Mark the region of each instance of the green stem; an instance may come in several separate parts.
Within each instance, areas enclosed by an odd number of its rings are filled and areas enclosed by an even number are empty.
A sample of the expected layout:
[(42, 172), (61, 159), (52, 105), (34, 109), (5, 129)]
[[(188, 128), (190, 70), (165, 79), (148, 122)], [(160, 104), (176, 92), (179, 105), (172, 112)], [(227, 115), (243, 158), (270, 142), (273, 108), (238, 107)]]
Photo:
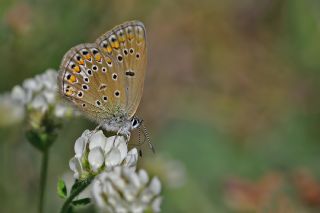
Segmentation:
[(67, 198), (63, 205), (62, 210), (61, 208), (61, 213), (67, 213), (74, 198), (78, 196), (87, 186), (89, 186), (93, 179), (93, 176), (89, 177), (85, 180), (81, 182), (77, 188), (72, 191), (71, 192), (70, 196)]
[(48, 148), (47, 148), (43, 150), (42, 155), (42, 163), (41, 167), (40, 182), (40, 191), (39, 208), (39, 213), (43, 213), (44, 211), (44, 207), (45, 193), (47, 177), (48, 168), (49, 150)]

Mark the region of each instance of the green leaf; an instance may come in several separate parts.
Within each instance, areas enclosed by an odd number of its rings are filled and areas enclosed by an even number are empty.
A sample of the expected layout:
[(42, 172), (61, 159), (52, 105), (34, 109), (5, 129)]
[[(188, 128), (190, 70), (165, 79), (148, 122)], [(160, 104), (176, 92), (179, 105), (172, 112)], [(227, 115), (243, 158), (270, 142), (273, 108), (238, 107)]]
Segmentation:
[(73, 205), (76, 206), (85, 205), (89, 204), (91, 200), (89, 199), (91, 198), (82, 198), (84, 199), (80, 199), (72, 202)]
[(41, 138), (37, 132), (32, 130), (30, 130), (26, 132), (26, 137), (31, 144), (36, 148), (41, 151), (45, 150), (44, 149), (44, 145), (43, 142)]
[[(70, 195), (69, 196), (65, 201), (65, 202), (62, 207), (61, 212), (62, 213), (66, 213), (71, 211), (70, 208), (72, 208), (73, 204), (73, 199), (77, 197), (85, 188), (89, 186), (92, 181), (94, 177), (95, 176), (89, 176), (87, 179), (83, 180), (76, 180), (71, 189)], [(78, 201), (81, 202), (89, 202), (86, 200), (82, 201)]]
[(80, 180), (76, 180), (72, 187), (71, 186), (71, 190), (70, 194), (72, 194), (80, 188), (81, 188), (88, 185), (92, 181), (93, 177), (93, 176), (91, 177), (86, 178), (88, 179)]
[(62, 179), (59, 179), (57, 185), (57, 193), (59, 197), (65, 199), (67, 196), (67, 189), (65, 183)]
[(74, 184), (72, 185), (70, 193), (71, 194), (75, 193), (73, 192), (75, 191), (81, 186), (82, 182), (83, 181), (76, 180)]

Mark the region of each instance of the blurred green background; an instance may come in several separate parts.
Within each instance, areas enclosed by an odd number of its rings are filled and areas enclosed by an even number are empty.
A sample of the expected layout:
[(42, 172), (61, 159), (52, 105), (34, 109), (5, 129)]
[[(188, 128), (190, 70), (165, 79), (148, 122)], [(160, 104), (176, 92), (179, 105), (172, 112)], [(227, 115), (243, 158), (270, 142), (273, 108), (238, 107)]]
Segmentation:
[[(146, 0), (107, 1), (103, 0), (82, 1), (76, 0), (65, 1), (59, 0), (0, 0), (0, 91), (4, 92), (28, 78), (52, 68), (57, 69), (64, 54), (71, 47), (79, 43), (94, 41), (97, 37), (114, 26), (128, 20), (141, 20), (146, 25), (148, 40), (148, 68), (143, 98), (137, 115), (144, 119), (156, 148), (156, 156), (146, 150), (141, 165), (153, 175), (159, 175), (163, 183), (163, 212), (183, 213), (202, 212), (320, 212), (320, 98), (320, 2), (316, 0), (244, 0), (240, 1)], [(23, 123), (0, 129), (0, 212), (36, 212), (38, 199), (38, 187), (41, 154), (26, 142)], [(57, 179), (69, 172), (68, 161), (74, 154), (73, 147), (75, 141), (86, 128), (94, 129), (95, 125), (82, 117), (65, 123), (64, 129), (51, 151), (46, 208), (48, 212), (57, 212), (63, 203), (55, 193)]]

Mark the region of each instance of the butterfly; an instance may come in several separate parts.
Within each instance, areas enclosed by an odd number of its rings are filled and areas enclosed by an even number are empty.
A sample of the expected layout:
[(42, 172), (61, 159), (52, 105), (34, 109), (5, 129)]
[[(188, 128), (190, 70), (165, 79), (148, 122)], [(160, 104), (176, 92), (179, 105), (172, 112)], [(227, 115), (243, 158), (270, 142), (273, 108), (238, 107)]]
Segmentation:
[(136, 112), (142, 96), (146, 69), (147, 56), (146, 49), (146, 31), (143, 23), (136, 21), (129, 21), (115, 27), (101, 36), (93, 43), (85, 43), (72, 47), (64, 56), (61, 63), (58, 78), (58, 85), (59, 91), (63, 98), (69, 101), (87, 117), (92, 120), (98, 123), (100, 127), (108, 131), (112, 131), (129, 138), (132, 130), (138, 128), (142, 124), (142, 120), (134, 116)]

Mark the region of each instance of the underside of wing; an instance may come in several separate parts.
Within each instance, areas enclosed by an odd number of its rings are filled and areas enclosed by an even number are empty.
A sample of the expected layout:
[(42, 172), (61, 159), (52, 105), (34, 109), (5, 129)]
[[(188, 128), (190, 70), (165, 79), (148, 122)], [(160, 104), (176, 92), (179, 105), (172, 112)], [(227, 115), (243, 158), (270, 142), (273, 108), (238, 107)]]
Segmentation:
[(109, 119), (113, 117), (122, 117), (131, 118), (136, 111), (142, 95), (143, 89), (146, 66), (146, 40), (145, 29), (142, 23), (137, 21), (131, 21), (118, 26), (109, 31), (97, 39), (95, 43), (87, 43), (78, 45), (70, 49), (65, 55), (61, 63), (58, 82), (59, 82), (59, 91), (61, 95), (71, 102), (88, 117), (98, 122)]
[(145, 76), (147, 55), (146, 50), (146, 34), (144, 25), (138, 21), (131, 21), (117, 26), (97, 39), (96, 42), (101, 51), (105, 57), (111, 57), (114, 62), (115, 60), (115, 71), (120, 76), (119, 81), (126, 92), (121, 98), (121, 106), (130, 118), (135, 114), (142, 96)]

